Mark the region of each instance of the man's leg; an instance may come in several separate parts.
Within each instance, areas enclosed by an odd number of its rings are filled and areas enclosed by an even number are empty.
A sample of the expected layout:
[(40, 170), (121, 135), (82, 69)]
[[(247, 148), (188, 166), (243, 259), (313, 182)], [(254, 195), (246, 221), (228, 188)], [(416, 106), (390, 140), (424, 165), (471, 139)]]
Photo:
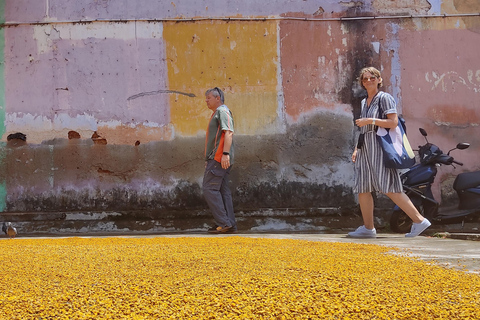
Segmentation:
[(222, 168), (220, 163), (219, 163), (214, 160), (209, 160), (206, 167), (203, 182), (203, 191), (205, 199), (209, 207), (212, 212), (213, 217), (217, 225), (221, 227), (230, 227), (232, 226), (227, 216), (227, 214), (220, 189), (221, 189), (225, 175), (226, 175), (226, 170)]
[(229, 173), (232, 167), (231, 165), (226, 171), (226, 173), (223, 179), (220, 191), (223, 200), (224, 206), (226, 210), (226, 214), (230, 224), (228, 225), (232, 226), (232, 229), (235, 230), (237, 229), (235, 217), (234, 212), (232, 196), (229, 186)]

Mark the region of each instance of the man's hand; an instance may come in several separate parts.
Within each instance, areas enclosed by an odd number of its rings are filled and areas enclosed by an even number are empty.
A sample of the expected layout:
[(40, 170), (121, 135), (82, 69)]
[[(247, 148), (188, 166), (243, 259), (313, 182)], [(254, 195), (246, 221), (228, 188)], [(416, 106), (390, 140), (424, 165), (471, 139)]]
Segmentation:
[[(224, 130), (224, 139), (223, 152), (227, 153), (231, 151), (231, 148), (233, 140), (233, 131), (228, 130)], [(223, 154), (221, 160), (221, 165), (223, 169), (228, 169), (230, 166), (230, 155), (227, 155)]]
[(221, 161), (221, 165), (223, 169), (228, 169), (230, 166), (230, 156), (228, 155), (222, 155)]

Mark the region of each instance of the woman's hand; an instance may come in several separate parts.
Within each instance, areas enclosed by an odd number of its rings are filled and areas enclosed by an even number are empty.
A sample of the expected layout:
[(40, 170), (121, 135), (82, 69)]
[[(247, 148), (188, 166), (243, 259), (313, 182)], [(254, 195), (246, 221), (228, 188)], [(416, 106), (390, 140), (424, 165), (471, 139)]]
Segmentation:
[(373, 118), (360, 118), (356, 120), (355, 121), (355, 122), (358, 127), (362, 127), (373, 123)]
[(357, 154), (357, 150), (356, 147), (353, 153), (351, 159), (353, 160), (351, 161), (355, 163)]
[(398, 115), (395, 113), (390, 113), (392, 114), (387, 114), (387, 119), (361, 118), (355, 120), (355, 124), (359, 127), (362, 127), (371, 124), (373, 124), (380, 127), (387, 128), (395, 128), (398, 124)]

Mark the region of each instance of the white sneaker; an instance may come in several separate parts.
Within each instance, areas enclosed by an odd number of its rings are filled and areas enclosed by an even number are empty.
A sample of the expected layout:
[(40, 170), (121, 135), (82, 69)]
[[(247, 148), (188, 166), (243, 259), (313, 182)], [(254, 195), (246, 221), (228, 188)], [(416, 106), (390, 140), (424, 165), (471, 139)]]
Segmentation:
[(405, 237), (415, 237), (419, 235), (431, 225), (430, 221), (426, 219), (425, 219), (420, 223), (413, 223), (411, 229), (410, 233), (405, 234)]
[(375, 228), (371, 229), (367, 229), (366, 227), (362, 225), (363, 226), (358, 227), (355, 231), (347, 233), (349, 237), (358, 238), (376, 238), (376, 230)]

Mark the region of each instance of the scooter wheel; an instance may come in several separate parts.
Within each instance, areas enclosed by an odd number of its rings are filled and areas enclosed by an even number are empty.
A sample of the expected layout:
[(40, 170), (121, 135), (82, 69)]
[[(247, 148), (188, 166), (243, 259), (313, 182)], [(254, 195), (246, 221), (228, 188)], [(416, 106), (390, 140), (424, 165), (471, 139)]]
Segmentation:
[(413, 222), (404, 211), (400, 210), (394, 210), (392, 214), (390, 221), (390, 228), (393, 232), (402, 233), (406, 233), (410, 232), (411, 228)]

